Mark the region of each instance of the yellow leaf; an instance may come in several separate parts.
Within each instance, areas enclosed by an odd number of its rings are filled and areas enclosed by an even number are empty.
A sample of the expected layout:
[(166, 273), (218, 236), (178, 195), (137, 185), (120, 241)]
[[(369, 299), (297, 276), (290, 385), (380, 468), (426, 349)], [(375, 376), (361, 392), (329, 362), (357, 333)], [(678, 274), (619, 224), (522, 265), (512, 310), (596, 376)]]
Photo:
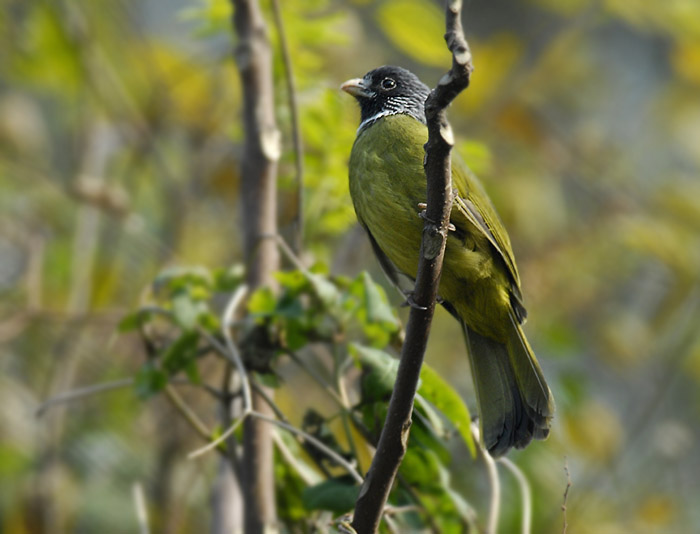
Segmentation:
[(697, 65), (700, 65), (700, 40), (694, 40), (679, 43), (673, 48), (671, 59), (674, 68), (679, 75), (688, 81), (700, 86), (700, 70)]
[(643, 524), (647, 526), (653, 524), (657, 526), (668, 525), (674, 519), (675, 513), (675, 507), (673, 501), (668, 496), (662, 495), (649, 495), (641, 504), (639, 511), (639, 518)]
[[(469, 41), (475, 64), (475, 69), (469, 89), (461, 97), (456, 99), (455, 104), (460, 110), (467, 112), (473, 112), (480, 109), (488, 99), (497, 96), (511, 71), (521, 56), (524, 49), (521, 42), (513, 35), (506, 33), (499, 33), (484, 41), (470, 37)], [(450, 65), (448, 56), (446, 64), (444, 58), (441, 65), (444, 69)], [(435, 41), (441, 44), (441, 39)]]
[(445, 30), (443, 12), (436, 5), (426, 2), (420, 2), (416, 0), (392, 0), (385, 3), (378, 9), (376, 16), (379, 24), (394, 45), (411, 58), (423, 64), (446, 68), (451, 65), (451, 57), (442, 37)]

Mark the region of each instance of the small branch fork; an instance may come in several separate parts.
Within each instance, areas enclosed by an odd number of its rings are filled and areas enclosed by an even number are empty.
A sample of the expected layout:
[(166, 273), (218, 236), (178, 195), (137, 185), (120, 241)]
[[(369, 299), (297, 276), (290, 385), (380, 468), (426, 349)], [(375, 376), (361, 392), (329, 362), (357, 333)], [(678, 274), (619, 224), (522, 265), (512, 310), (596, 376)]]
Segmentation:
[(427, 207), (418, 270), (413, 298), (417, 305), (411, 308), (395, 384), (385, 423), (373, 461), (357, 500), (352, 527), (359, 534), (374, 534), (377, 530), (392, 486), (407, 447), (413, 404), (435, 306), (448, 230), (452, 199), (450, 154), (454, 141), (452, 131), (446, 117), (446, 108), (459, 93), (468, 86), (472, 69), (471, 54), (463, 33), (461, 21), (461, 0), (455, 0), (448, 3), (446, 11), (446, 42), (453, 56), (452, 68), (439, 82), (426, 101), (425, 108), (429, 134), (424, 165), (427, 179)]

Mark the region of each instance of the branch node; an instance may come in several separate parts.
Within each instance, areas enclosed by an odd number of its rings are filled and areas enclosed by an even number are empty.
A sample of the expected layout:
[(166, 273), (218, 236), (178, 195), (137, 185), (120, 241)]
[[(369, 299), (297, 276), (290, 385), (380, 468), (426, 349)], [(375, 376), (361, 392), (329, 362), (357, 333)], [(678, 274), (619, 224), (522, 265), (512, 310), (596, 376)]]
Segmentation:
[(263, 129), (260, 134), (259, 141), (263, 154), (269, 161), (278, 161), (282, 152), (281, 132), (275, 127), (269, 127)]
[(449, 123), (443, 123), (440, 128), (440, 135), (444, 142), (451, 147), (455, 146), (454, 145), (454, 136), (453, 131)]
[(442, 252), (445, 236), (438, 226), (433, 224), (428, 224), (424, 229), (423, 245), (424, 243), (423, 252), (423, 258), (430, 261), (434, 259)]

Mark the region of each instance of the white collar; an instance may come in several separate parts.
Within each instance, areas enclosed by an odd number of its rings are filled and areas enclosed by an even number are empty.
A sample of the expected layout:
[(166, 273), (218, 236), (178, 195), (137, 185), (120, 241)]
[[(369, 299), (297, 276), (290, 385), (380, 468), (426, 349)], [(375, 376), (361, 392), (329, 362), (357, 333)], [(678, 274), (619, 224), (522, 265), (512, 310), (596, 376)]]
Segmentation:
[(399, 114), (401, 112), (393, 110), (385, 109), (370, 117), (361, 122), (357, 130), (357, 135), (366, 127), (381, 118), (393, 115)]

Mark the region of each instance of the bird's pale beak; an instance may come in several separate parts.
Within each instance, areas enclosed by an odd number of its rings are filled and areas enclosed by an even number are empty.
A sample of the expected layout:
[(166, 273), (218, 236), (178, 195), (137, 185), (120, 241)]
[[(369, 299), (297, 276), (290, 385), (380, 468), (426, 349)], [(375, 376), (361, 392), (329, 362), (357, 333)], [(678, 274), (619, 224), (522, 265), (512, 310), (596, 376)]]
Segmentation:
[(357, 78), (348, 80), (339, 87), (344, 91), (356, 98), (365, 97), (365, 98), (371, 96), (371, 93), (366, 85), (364, 80), (360, 78)]

